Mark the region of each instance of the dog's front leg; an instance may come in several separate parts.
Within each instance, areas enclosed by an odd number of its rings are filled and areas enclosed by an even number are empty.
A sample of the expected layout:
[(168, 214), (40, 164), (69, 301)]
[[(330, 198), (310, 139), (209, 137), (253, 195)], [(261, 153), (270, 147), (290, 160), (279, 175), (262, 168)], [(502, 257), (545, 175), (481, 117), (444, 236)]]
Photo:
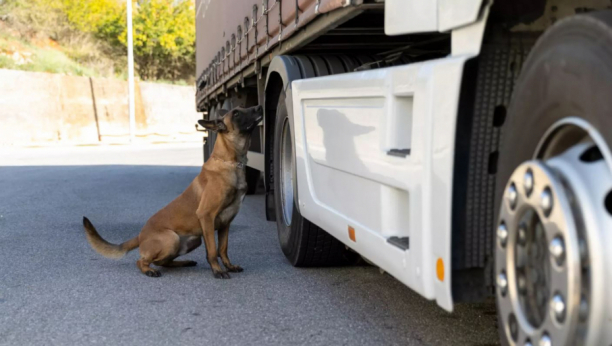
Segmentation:
[(227, 268), (228, 271), (233, 272), (241, 272), (244, 270), (240, 266), (231, 264), (228, 255), (228, 245), (229, 225), (227, 225), (218, 230), (219, 248), (219, 254), (222, 260), (223, 265)]
[(227, 271), (223, 270), (219, 264), (218, 259), (217, 249), (215, 241), (214, 225), (214, 221), (213, 217), (209, 216), (205, 216), (200, 219), (200, 223), (202, 228), (203, 234), (207, 255), (207, 260), (210, 265), (213, 272), (215, 278), (229, 279), (230, 277)]

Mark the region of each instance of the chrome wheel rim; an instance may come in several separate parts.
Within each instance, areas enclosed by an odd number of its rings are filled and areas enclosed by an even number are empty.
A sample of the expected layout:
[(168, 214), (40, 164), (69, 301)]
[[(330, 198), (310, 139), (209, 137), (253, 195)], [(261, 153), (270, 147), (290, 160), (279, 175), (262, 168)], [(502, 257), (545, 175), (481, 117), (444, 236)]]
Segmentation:
[(288, 227), (291, 223), (294, 205), (293, 172), (294, 163), (293, 162), (293, 153), (291, 133), (288, 119), (285, 119), (282, 130), (280, 153), (280, 185), (281, 189), (280, 193), (283, 212), (283, 220)]
[(580, 119), (568, 118), (557, 123), (546, 133), (532, 160), (524, 163), (515, 170), (507, 183), (496, 231), (497, 239), (495, 249), (497, 288), (496, 294), (501, 325), (510, 345), (547, 345), (592, 344), (596, 341), (606, 304), (603, 289), (606, 274), (604, 254), (608, 238), (600, 231), (611, 229), (610, 212), (603, 201), (612, 193), (612, 176), (610, 152), (604, 140), (592, 126)]

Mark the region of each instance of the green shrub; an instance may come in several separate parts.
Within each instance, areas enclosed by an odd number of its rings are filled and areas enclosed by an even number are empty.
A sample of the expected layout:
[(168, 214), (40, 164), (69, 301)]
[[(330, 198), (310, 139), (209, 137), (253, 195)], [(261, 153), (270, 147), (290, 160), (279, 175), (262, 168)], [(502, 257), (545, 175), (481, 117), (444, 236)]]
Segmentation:
[(0, 55), (0, 68), (5, 69), (14, 69), (17, 67), (13, 60), (9, 57), (4, 55)]
[[(143, 2), (135, 9), (133, 18), (134, 34), (134, 54), (137, 71), (141, 78), (153, 80), (162, 79), (174, 80), (195, 74), (195, 28), (194, 21), (195, 15), (193, 2), (187, 1), (148, 0)], [(122, 22), (116, 24), (115, 28), (121, 29), (119, 36), (119, 41), (127, 50), (127, 34), (126, 25)]]
[[(97, 70), (103, 75), (112, 74), (120, 76), (125, 74), (127, 47), (126, 12), (124, 0), (0, 0), (0, 15), (7, 13), (12, 28), (19, 32), (22, 38), (32, 39), (38, 36), (48, 37), (58, 42), (64, 55), (85, 67), (78, 70), (74, 66), (65, 68), (73, 73)], [(136, 70), (142, 80), (193, 80), (195, 68), (195, 12), (193, 0), (143, 0), (134, 4), (133, 18), (134, 30), (134, 51)], [(42, 63), (35, 66), (45, 70), (49, 70), (63, 60), (50, 53), (48, 63)], [(3, 59), (0, 66), (8, 66), (8, 59)]]

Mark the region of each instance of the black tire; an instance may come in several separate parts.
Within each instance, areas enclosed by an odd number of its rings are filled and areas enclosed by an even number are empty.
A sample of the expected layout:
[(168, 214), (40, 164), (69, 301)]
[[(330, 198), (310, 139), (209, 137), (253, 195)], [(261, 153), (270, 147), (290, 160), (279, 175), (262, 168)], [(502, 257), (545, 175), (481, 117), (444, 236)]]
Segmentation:
[[(206, 151), (204, 160), (206, 161), (211, 157), (216, 139), (217, 134), (213, 131), (208, 131), (208, 136), (207, 138), (205, 148), (206, 146)], [(219, 105), (215, 105), (209, 109), (209, 112), (208, 119), (211, 120), (216, 118), (216, 113), (218, 108), (219, 110)]]
[(260, 179), (260, 171), (251, 167), (246, 166), (246, 170), (245, 173), (247, 186), (247, 190), (246, 194), (248, 195), (252, 195), (256, 193), (257, 189)]
[(274, 134), (274, 182), (276, 218), (279, 240), (282, 251), (292, 265), (297, 267), (341, 265), (355, 263), (358, 258), (358, 255), (346, 249), (345, 245), (317, 226), (300, 215), (294, 200), (293, 212), (290, 224), (286, 225), (281, 197), (280, 174), (280, 166), (281, 138), (284, 122), (289, 118), (285, 102), (286, 96), (283, 90), (279, 98), (275, 123)]
[(499, 173), (496, 186), (498, 205), (504, 186), (515, 168), (523, 162), (532, 158), (539, 142), (547, 130), (558, 120), (568, 117), (579, 117), (587, 121), (599, 131), (609, 145), (612, 141), (612, 96), (612, 11), (602, 11), (586, 15), (580, 15), (564, 19), (545, 33), (538, 41), (528, 57), (515, 88), (502, 138), (500, 158)]
[[(496, 213), (498, 213), (505, 186), (512, 173), (522, 162), (532, 159), (540, 141), (551, 126), (561, 119), (568, 117), (579, 117), (588, 122), (598, 130), (609, 146), (612, 142), (612, 51), (612, 11), (603, 11), (585, 15), (579, 15), (562, 20), (546, 32), (536, 43), (523, 67), (511, 101), (501, 143), (498, 176), (496, 184)], [(508, 344), (501, 321), (499, 332), (503, 344)]]

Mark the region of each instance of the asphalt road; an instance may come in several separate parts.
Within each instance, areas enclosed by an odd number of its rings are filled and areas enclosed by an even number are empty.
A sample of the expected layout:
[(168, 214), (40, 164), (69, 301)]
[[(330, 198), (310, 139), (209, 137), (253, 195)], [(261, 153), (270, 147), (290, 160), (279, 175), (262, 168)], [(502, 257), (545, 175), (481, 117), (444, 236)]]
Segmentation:
[(202, 160), (200, 145), (191, 144), (132, 147), (35, 148), (15, 150), (0, 149), (0, 303), (0, 344), (17, 345), (294, 345), (492, 345), (498, 342), (494, 303), (456, 306), (454, 314), (449, 314), (372, 266), (302, 269), (289, 266), (277, 244), (275, 223), (265, 221), (262, 195), (248, 196), (230, 229), (229, 254), (233, 262), (245, 268), (243, 273), (232, 274), (231, 280), (214, 279), (206, 261), (203, 247), (184, 257), (198, 261), (198, 266), (191, 268), (161, 269), (163, 277), (150, 279), (136, 269), (137, 250), (120, 260), (109, 260), (93, 252), (85, 240), (81, 220), (85, 214), (108, 241), (121, 242), (135, 235), (150, 216), (181, 192), (199, 171)]

